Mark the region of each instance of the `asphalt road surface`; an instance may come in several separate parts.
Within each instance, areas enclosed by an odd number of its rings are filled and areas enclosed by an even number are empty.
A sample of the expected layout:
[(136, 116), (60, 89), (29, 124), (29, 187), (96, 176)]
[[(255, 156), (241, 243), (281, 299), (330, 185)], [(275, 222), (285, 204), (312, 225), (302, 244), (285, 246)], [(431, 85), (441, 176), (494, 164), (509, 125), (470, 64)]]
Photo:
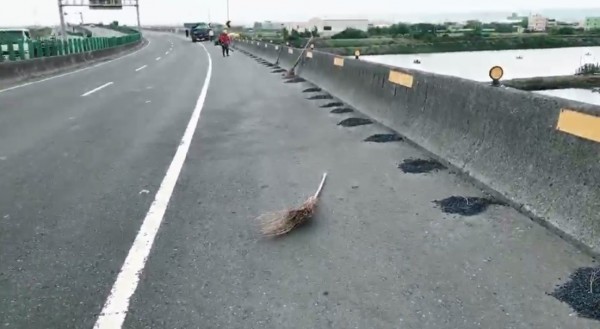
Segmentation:
[[(134, 54), (91, 69), (0, 92), (0, 250), (0, 327), (5, 328), (350, 328), (574, 328), (598, 328), (599, 323), (577, 317), (568, 306), (547, 295), (578, 267), (594, 265), (590, 257), (509, 207), (494, 206), (478, 216), (466, 217), (445, 214), (431, 201), (453, 196), (480, 196), (483, 192), (448, 170), (418, 175), (403, 174), (396, 166), (404, 159), (426, 157), (421, 151), (404, 142), (379, 144), (362, 142), (367, 136), (387, 131), (376, 124), (345, 129), (336, 123), (357, 113), (333, 114), (320, 106), (329, 100), (306, 100), (308, 83), (283, 83), (281, 76), (238, 52), (224, 59), (219, 49), (207, 43), (194, 44), (178, 35), (147, 33), (151, 44)], [(283, 238), (271, 240), (260, 237), (254, 218), (264, 212), (298, 204), (315, 190), (323, 171), (330, 173), (317, 214), (311, 223)]]

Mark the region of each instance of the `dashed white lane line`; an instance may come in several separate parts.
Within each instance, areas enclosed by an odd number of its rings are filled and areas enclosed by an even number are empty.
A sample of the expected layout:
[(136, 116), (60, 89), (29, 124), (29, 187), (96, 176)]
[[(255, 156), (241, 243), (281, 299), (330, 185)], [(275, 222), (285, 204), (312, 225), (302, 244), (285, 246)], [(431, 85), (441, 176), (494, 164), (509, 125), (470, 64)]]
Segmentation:
[(107, 83), (102, 85), (85, 93), (81, 95), (81, 97), (85, 97), (89, 95), (107, 87), (113, 84), (113, 82), (109, 82)]
[(177, 150), (156, 194), (153, 202), (144, 219), (141, 227), (127, 256), (94, 327), (96, 329), (121, 329), (129, 307), (130, 300), (137, 287), (155, 238), (162, 222), (163, 218), (189, 150), (205, 101), (212, 73), (212, 61), (208, 50), (203, 46), (208, 59), (208, 67), (206, 77), (199, 98)]
[(163, 57), (158, 57), (157, 56), (156, 61), (160, 61), (162, 58)]
[(123, 56), (104, 62), (99, 63), (91, 66), (86, 67), (73, 71), (62, 74), (57, 75), (42, 79), (18, 85), (4, 89), (0, 89), (0, 93), (1, 93), (16, 89), (32, 85), (59, 78), (75, 74), (84, 71), (94, 68), (102, 66), (106, 64), (114, 62), (119, 60), (133, 55), (145, 49), (150, 45), (151, 41), (148, 39), (148, 43), (143, 47), (133, 52)]
[(166, 50), (165, 55), (167, 55), (171, 52), (169, 51), (167, 51)]
[(137, 72), (138, 72), (146, 68), (147, 66), (148, 65), (144, 65), (140, 67), (135, 70)]

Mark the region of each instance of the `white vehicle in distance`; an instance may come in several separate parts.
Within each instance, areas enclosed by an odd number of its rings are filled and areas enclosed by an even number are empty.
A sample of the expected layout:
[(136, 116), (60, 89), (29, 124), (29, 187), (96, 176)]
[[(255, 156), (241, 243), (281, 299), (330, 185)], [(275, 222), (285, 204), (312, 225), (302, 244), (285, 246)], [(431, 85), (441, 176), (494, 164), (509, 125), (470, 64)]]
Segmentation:
[[(8, 44), (12, 43), (16, 58), (21, 59), (29, 59), (30, 57), (29, 45), (28, 43), (31, 39), (30, 31), (27, 29), (0, 29), (0, 54), (5, 60), (9, 58), (9, 49)], [(23, 53), (23, 58), (21, 58), (21, 53)], [(23, 49), (21, 50), (21, 46)]]

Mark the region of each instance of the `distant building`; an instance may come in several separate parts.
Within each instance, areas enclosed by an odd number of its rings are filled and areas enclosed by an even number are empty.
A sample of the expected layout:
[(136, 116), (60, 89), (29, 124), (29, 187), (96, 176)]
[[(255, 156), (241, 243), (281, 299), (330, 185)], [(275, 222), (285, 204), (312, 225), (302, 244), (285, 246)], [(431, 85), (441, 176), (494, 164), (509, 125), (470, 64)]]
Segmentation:
[(446, 27), (448, 31), (455, 31), (459, 30), (464, 29), (465, 25), (464, 23), (456, 22), (448, 22), (450, 23), (446, 23)]
[(306, 22), (289, 22), (282, 25), (289, 30), (294, 29), (300, 32), (306, 30), (312, 31), (316, 27), (320, 35), (326, 37), (334, 35), (350, 28), (364, 31), (367, 32), (370, 26), (368, 19), (329, 19), (313, 18)]
[(599, 29), (600, 31), (600, 17), (587, 17), (585, 20), (584, 25), (584, 29), (586, 30), (590, 30)]
[(393, 25), (391, 24), (385, 23), (379, 24), (369, 23), (368, 28), (388, 28)]
[(521, 21), (528, 18), (525, 16), (519, 16), (517, 13), (513, 12), (512, 15), (507, 17), (507, 21), (508, 20), (512, 22), (519, 21)]
[(255, 30), (274, 31), (279, 31), (286, 27), (286, 24), (278, 22), (266, 21), (262, 22), (258, 22), (254, 23), (254, 26)]
[(564, 27), (579, 28), (583, 28), (585, 23), (583, 22), (568, 22), (558, 21), (557, 24), (558, 27)]
[(541, 15), (537, 14), (533, 15), (530, 15), (528, 19), (528, 29), (529, 31), (540, 32), (545, 32), (547, 28), (548, 24), (548, 19), (545, 17)]
[(388, 28), (393, 25), (393, 23), (386, 21), (381, 20), (377, 20), (375, 21), (370, 21), (369, 24), (369, 28)]

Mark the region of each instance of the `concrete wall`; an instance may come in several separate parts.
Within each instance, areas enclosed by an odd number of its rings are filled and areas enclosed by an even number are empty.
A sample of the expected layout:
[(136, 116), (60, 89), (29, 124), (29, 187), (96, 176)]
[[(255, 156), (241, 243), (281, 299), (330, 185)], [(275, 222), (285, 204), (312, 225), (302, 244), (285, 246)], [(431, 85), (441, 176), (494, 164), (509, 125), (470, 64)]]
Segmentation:
[(88, 63), (114, 56), (141, 46), (143, 42), (139, 42), (130, 44), (101, 50), (62, 56), (46, 57), (20, 61), (12, 61), (0, 63), (0, 84), (7, 84), (55, 73), (62, 70), (71, 69), (80, 66), (87, 65)]
[[(387, 66), (313, 51), (310, 57), (304, 56), (297, 73), (347, 103), (403, 135), (505, 197), (517, 207), (595, 252), (600, 254), (600, 107), (578, 102), (511, 89), (494, 87), (465, 79)], [(272, 61), (275, 53), (274, 48), (241, 42), (236, 46)], [(291, 57), (287, 56), (279, 62), (285, 68), (289, 68)]]

